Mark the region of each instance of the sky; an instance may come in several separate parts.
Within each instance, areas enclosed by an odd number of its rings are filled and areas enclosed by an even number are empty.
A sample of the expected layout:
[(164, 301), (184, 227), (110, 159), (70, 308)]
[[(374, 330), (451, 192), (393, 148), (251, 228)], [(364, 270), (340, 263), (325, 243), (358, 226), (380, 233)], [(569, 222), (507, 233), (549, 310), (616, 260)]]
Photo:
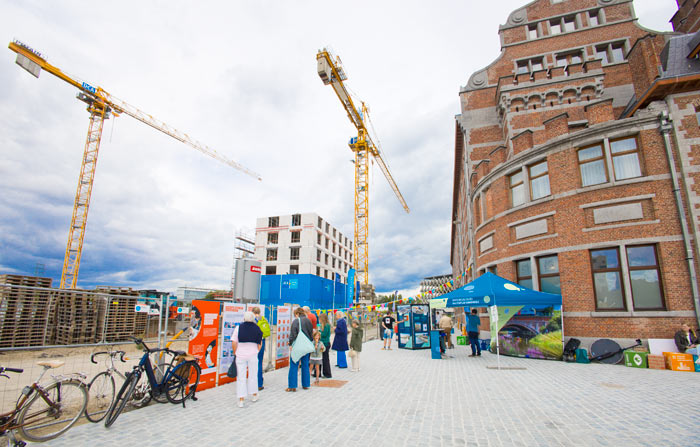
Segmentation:
[[(100, 87), (258, 173), (264, 178), (261, 183), (126, 115), (105, 121), (79, 272), (78, 287), (105, 285), (173, 291), (181, 286), (229, 289), (237, 229), (254, 230), (256, 217), (315, 212), (350, 237), (353, 233), (353, 167), (347, 141), (357, 134), (331, 87), (323, 85), (316, 71), (316, 52), (326, 46), (342, 59), (350, 91), (366, 103), (386, 161), (412, 212), (406, 214), (376, 165), (370, 185), (370, 280), (378, 292), (401, 291), (406, 296), (416, 293), (421, 278), (452, 272), (449, 264), (455, 117), (459, 112), (459, 91), (473, 72), (489, 64), (500, 54), (498, 26), (526, 1), (479, 2), (472, 0), (415, 1), (293, 2), (283, 0), (190, 2), (125, 0), (116, 2), (0, 0), (0, 36), (8, 43), (16, 38), (46, 55), (48, 61), (70, 75)], [(15, 64), (15, 53), (5, 49), (0, 59), (0, 273), (33, 274), (39, 269), (59, 283), (89, 116), (74, 87), (45, 72), (37, 80)], [(640, 25), (660, 31), (671, 30), (668, 21), (677, 8), (674, 0), (634, 0)]]

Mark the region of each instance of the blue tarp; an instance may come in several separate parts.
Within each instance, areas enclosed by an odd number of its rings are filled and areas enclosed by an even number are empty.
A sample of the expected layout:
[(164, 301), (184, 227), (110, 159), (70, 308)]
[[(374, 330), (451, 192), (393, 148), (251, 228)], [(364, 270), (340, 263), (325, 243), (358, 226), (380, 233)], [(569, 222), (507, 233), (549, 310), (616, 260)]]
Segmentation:
[(509, 281), (491, 273), (487, 272), (468, 284), (448, 293), (430, 300), (430, 306), (434, 308), (455, 307), (474, 307), (526, 305), (539, 306), (562, 305), (562, 295), (535, 291)]

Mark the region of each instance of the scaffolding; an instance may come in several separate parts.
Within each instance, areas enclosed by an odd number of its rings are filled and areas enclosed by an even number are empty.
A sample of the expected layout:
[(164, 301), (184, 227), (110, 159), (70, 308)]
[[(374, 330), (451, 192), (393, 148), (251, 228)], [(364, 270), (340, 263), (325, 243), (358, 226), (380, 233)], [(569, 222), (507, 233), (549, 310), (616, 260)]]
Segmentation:
[(234, 289), (236, 273), (236, 266), (237, 260), (249, 257), (253, 257), (255, 252), (255, 237), (253, 232), (247, 229), (240, 229), (235, 232), (234, 239), (234, 251), (230, 286), (230, 290), (233, 291)]

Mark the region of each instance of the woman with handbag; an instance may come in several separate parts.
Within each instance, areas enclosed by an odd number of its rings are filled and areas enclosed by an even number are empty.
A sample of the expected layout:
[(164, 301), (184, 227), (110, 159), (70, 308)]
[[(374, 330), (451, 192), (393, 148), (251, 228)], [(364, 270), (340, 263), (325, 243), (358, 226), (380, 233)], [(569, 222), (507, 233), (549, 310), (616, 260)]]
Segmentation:
[(244, 315), (244, 322), (235, 328), (231, 338), (235, 355), (235, 361), (237, 372), (237, 395), (239, 399), (238, 406), (243, 409), (244, 404), (244, 400), (247, 395), (252, 395), (252, 401), (256, 402), (258, 398), (257, 376), (258, 362), (257, 356), (262, 344), (262, 331), (255, 322), (255, 317), (253, 313), (248, 311)]
[(351, 371), (356, 372), (360, 372), (360, 354), (362, 350), (363, 334), (363, 329), (357, 319), (353, 319), (352, 324), (352, 328), (350, 344), (350, 351), (349, 355), (351, 358), (352, 367)]
[(335, 315), (336, 318), (335, 335), (332, 346), (332, 349), (336, 351), (337, 355), (337, 367), (342, 368), (347, 368), (347, 362), (345, 352), (349, 350), (347, 341), (348, 333), (347, 323), (345, 319), (345, 313), (338, 311)]
[(284, 391), (291, 392), (295, 392), (298, 384), (298, 376), (299, 362), (301, 365), (302, 385), (303, 389), (309, 389), (310, 385), (310, 375), (309, 360), (310, 354), (313, 350), (313, 341), (312, 343), (313, 327), (311, 322), (307, 317), (303, 308), (297, 308), (294, 312), (295, 319), (292, 321), (290, 330), (289, 345), (292, 347), (290, 353), (290, 364), (288, 374), (288, 388)]
[(321, 341), (324, 345), (325, 348), (322, 355), (322, 374), (324, 378), (332, 378), (330, 359), (329, 360), (331, 343), (330, 342), (331, 330), (327, 314), (323, 313), (319, 314), (319, 319), (321, 330)]

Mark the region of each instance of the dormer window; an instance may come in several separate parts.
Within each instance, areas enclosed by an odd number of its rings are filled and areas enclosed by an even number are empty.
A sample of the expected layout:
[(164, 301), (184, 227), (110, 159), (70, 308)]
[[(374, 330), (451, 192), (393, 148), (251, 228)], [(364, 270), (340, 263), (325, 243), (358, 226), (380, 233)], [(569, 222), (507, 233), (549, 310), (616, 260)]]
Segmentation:
[(588, 18), (589, 26), (596, 26), (601, 24), (600, 10), (596, 10), (592, 11), (588, 11)]
[(538, 28), (537, 24), (533, 24), (528, 26), (528, 39), (533, 40), (538, 38), (539, 37)]
[(579, 50), (574, 52), (562, 53), (556, 55), (556, 66), (560, 67), (565, 66), (563, 67), (573, 64), (578, 64), (583, 62), (583, 57), (582, 52), (583, 51)]
[(538, 71), (545, 69), (543, 57), (534, 58), (525, 60), (517, 61), (516, 66), (516, 74), (520, 74)]

